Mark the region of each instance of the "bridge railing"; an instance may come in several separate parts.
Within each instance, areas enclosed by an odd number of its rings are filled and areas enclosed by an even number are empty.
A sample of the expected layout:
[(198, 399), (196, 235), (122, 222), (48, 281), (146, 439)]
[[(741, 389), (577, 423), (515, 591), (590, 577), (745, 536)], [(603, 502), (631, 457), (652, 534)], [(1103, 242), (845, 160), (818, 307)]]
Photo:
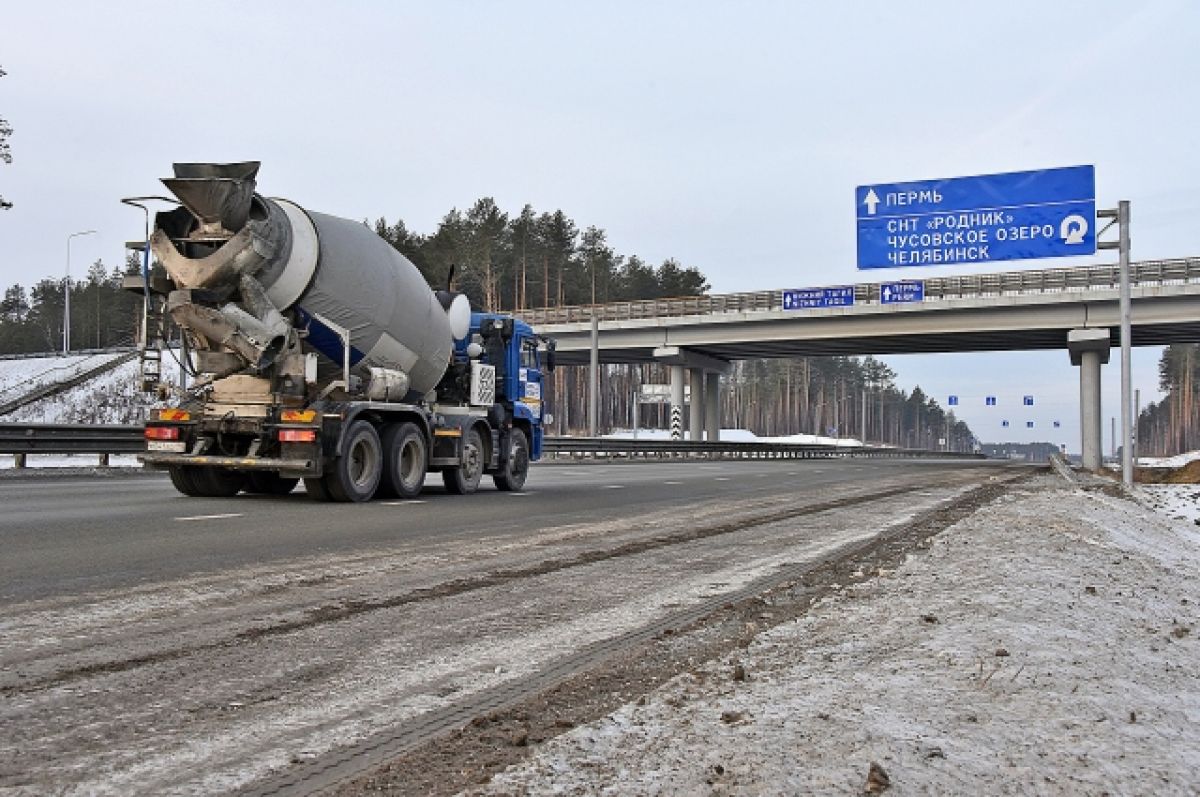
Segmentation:
[[(764, 291), (618, 302), (594, 305), (578, 305), (515, 311), (519, 316), (534, 326), (569, 323), (587, 323), (596, 315), (602, 322), (723, 313), (741, 313), (783, 310), (783, 290)], [(1054, 293), (1118, 287), (1119, 270), (1116, 265), (1091, 266), (923, 278), (925, 300), (1036, 293)], [(1200, 258), (1141, 261), (1130, 265), (1131, 284), (1136, 286), (1178, 284), (1200, 281)], [(854, 286), (855, 302), (865, 304), (880, 302), (880, 283), (859, 283)]]
[[(981, 455), (879, 447), (819, 444), (730, 441), (636, 440), (626, 439), (575, 437), (546, 437), (543, 444), (544, 452), (553, 457), (659, 458), (674, 457), (690, 457), (740, 459), (797, 459), (843, 457), (894, 458), (922, 458), (931, 457), (982, 458)], [(137, 425), (0, 424), (0, 454), (16, 455), (16, 467), (25, 467), (29, 454), (99, 454), (101, 466), (106, 466), (110, 454), (138, 453), (144, 450), (143, 426)]]

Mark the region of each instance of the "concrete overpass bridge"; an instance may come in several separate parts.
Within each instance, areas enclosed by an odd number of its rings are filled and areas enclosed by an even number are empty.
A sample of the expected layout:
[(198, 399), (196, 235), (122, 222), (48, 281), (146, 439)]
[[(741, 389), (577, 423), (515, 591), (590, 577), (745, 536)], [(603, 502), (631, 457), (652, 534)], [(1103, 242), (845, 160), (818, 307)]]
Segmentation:
[[(924, 283), (923, 301), (888, 305), (881, 301), (882, 283), (854, 284), (854, 305), (819, 309), (784, 310), (784, 290), (540, 309), (518, 313), (540, 331), (557, 338), (560, 364), (588, 364), (594, 344), (599, 363), (656, 362), (672, 366), (672, 408), (682, 413), (685, 372), (698, 399), (691, 403), (691, 437), (698, 440), (702, 429), (717, 439), (720, 378), (731, 360), (774, 357), (1067, 349), (1081, 369), (1081, 396), (1099, 402), (1099, 362), (1107, 362), (1109, 346), (1119, 344), (1119, 290), (1117, 265), (1098, 265), (907, 280)], [(1136, 262), (1131, 265), (1132, 342), (1135, 347), (1200, 341), (1200, 257)]]

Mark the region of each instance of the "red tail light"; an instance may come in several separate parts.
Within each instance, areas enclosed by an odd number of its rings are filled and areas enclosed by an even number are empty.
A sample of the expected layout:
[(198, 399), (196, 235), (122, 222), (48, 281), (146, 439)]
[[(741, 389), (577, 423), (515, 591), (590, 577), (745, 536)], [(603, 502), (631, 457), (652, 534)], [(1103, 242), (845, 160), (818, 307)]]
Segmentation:
[(280, 442), (299, 442), (304, 443), (311, 442), (315, 442), (317, 433), (316, 429), (279, 429), (279, 438)]
[(179, 440), (179, 427), (155, 426), (145, 427), (144, 433), (145, 439), (156, 440)]

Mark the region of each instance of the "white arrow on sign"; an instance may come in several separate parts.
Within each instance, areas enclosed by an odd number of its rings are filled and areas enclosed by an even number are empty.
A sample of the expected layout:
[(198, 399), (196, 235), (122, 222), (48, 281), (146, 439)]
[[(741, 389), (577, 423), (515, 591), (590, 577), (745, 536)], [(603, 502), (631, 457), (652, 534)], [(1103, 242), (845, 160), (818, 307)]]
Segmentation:
[(891, 287), (885, 287), (883, 293), (883, 297), (885, 301), (890, 301), (892, 294)]
[(868, 215), (875, 215), (877, 206), (879, 204), (880, 200), (873, 188), (870, 188), (864, 200), (864, 203), (867, 207)]

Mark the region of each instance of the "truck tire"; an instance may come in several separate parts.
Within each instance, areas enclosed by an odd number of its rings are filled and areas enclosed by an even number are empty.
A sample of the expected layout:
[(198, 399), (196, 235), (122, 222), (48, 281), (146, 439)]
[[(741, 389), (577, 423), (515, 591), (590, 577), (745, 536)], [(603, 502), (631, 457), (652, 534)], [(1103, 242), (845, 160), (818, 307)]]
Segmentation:
[(482, 476), (485, 460), (485, 453), (481, 436), (477, 430), (472, 428), (464, 432), (463, 441), (463, 460), (459, 466), (442, 471), (443, 482), (447, 490), (452, 493), (462, 495), (473, 493), (477, 489)]
[(170, 466), (168, 470), (171, 482), (178, 492), (190, 497), (197, 497), (201, 495), (193, 479), (193, 472), (195, 469), (189, 466), (178, 466)]
[(509, 449), (507, 461), (503, 470), (495, 474), (493, 478), (495, 484), (498, 489), (504, 491), (520, 491), (523, 487), (527, 478), (530, 461), (530, 450), (528, 440), (523, 430), (514, 427), (509, 434)]
[(382, 446), (384, 455), (383, 472), (378, 493), (404, 499), (416, 497), (422, 490), (427, 470), (427, 445), (424, 433), (416, 423), (402, 422), (387, 427), (382, 438)]
[(245, 486), (246, 482), (244, 474), (217, 467), (194, 467), (191, 474), (191, 481), (197, 491), (197, 495), (207, 497), (233, 497)]
[(383, 451), (378, 433), (368, 421), (358, 419), (347, 429), (343, 456), (335, 458), (323, 478), (324, 485), (332, 500), (342, 502), (365, 502), (372, 498), (380, 482), (383, 470)]
[(259, 471), (247, 474), (247, 484), (245, 489), (247, 493), (274, 495), (286, 495), (292, 492), (300, 479), (295, 478), (285, 478), (276, 473)]

